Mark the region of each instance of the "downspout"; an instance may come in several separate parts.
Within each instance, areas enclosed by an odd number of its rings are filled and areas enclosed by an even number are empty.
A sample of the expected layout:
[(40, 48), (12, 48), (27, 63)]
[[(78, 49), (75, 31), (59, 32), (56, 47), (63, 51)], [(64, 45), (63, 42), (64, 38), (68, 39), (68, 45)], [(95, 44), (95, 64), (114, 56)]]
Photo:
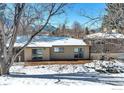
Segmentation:
[(89, 45), (89, 60), (91, 60), (91, 45)]

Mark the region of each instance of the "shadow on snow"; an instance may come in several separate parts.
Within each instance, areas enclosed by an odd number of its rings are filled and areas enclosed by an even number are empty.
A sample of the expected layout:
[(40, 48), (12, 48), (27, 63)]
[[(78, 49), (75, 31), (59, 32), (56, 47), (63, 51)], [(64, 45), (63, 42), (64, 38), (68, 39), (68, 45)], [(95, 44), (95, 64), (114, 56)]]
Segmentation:
[(64, 80), (74, 80), (87, 81), (91, 82), (102, 83), (112, 85), (120, 86), (124, 85), (124, 77), (120, 77), (108, 76), (103, 75), (105, 74), (101, 74), (87, 73), (68, 73), (54, 74), (47, 74), (37, 75), (33, 75), (19, 74), (12, 74), (11, 72), (10, 77), (23, 78), (34, 78), (45, 79), (49, 79)]

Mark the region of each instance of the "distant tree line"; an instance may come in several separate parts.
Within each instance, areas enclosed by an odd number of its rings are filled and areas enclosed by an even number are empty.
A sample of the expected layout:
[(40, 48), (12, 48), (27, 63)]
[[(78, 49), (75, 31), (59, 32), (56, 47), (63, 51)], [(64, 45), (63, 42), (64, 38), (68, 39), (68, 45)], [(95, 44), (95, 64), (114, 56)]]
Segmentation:
[(59, 26), (56, 31), (52, 32), (51, 35), (54, 36), (64, 36), (76, 38), (82, 38), (86, 35), (97, 32), (95, 30), (91, 30), (87, 27), (83, 27), (79, 22), (75, 21), (76, 22), (73, 22), (72, 26), (70, 28), (68, 27), (67, 26), (65, 23), (60, 25)]

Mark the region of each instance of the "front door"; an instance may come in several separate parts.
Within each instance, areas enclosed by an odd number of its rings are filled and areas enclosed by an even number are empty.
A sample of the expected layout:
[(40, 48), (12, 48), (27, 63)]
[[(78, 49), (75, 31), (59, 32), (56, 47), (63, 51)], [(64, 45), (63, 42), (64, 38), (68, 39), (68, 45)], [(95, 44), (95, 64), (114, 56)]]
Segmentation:
[(82, 48), (74, 48), (74, 57), (75, 59), (79, 59), (83, 58), (83, 53)]

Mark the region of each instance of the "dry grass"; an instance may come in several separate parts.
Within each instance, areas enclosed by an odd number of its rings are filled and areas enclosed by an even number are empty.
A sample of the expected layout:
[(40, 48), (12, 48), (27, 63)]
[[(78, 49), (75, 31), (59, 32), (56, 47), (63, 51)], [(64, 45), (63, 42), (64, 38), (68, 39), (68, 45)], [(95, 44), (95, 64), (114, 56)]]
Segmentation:
[(82, 64), (89, 63), (91, 61), (89, 60), (74, 60), (72, 61), (45, 61), (31, 62), (25, 62), (25, 66), (31, 66), (44, 65), (48, 65), (61, 64)]

